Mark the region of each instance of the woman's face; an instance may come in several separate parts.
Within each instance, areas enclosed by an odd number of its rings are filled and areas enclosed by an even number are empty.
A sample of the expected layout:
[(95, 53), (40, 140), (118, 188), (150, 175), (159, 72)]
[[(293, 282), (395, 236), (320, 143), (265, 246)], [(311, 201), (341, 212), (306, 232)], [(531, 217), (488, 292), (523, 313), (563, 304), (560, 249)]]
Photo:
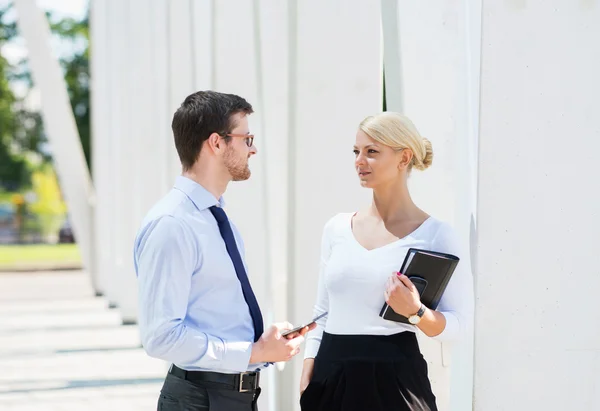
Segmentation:
[(355, 168), (362, 186), (368, 188), (374, 188), (380, 185), (385, 184), (393, 183), (405, 176), (408, 164), (411, 159), (411, 154), (410, 150), (404, 149), (400, 151), (395, 150), (374, 140), (361, 130), (356, 133), (356, 139), (354, 147), (355, 161)]

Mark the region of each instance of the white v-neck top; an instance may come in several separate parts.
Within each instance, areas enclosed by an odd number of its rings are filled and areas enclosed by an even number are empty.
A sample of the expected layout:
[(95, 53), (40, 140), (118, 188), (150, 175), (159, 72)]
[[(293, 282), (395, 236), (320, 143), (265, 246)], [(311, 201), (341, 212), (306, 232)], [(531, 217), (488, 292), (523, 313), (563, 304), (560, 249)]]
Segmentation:
[(409, 248), (417, 248), (453, 254), (461, 259), (441, 299), (437, 310), (446, 317), (446, 326), (443, 332), (434, 338), (441, 341), (457, 340), (464, 334), (473, 314), (473, 281), (467, 254), (462, 252), (454, 231), (450, 225), (431, 217), (410, 234), (403, 238), (378, 248), (367, 251), (356, 239), (352, 230), (352, 213), (344, 213), (333, 217), (325, 226), (322, 237), (320, 270), (317, 299), (314, 308), (314, 317), (326, 311), (328, 315), (317, 321), (317, 328), (307, 335), (305, 358), (314, 358), (318, 352), (323, 331), (332, 334), (357, 335), (389, 335), (405, 331), (416, 332), (416, 326), (381, 319), (378, 315), (385, 301), (384, 294), (386, 282), (393, 272), (399, 270)]

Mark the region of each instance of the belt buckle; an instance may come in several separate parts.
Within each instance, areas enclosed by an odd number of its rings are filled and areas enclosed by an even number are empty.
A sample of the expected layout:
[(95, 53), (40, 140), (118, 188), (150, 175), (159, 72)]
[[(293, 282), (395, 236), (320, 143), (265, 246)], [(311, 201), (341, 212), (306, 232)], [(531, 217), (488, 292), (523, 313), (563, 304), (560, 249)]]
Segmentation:
[[(259, 373), (257, 372), (247, 372), (243, 373), (239, 373), (240, 379), (238, 390), (240, 393), (252, 391), (258, 387), (258, 383)], [(254, 383), (250, 388), (246, 389), (243, 388), (244, 376), (254, 376), (255, 378)]]
[(250, 389), (244, 389), (243, 386), (244, 376), (249, 374), (247, 373), (240, 373), (239, 386), (238, 392), (240, 392), (241, 393), (250, 391)]

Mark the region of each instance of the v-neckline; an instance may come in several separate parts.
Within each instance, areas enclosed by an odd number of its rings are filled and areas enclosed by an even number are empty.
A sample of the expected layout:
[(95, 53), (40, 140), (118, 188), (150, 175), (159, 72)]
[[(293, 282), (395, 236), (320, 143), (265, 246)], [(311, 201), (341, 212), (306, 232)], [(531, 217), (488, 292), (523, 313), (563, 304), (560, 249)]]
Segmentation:
[(358, 240), (354, 234), (353, 229), (353, 218), (358, 213), (352, 213), (347, 225), (351, 239), (357, 246), (368, 253), (374, 252), (380, 250), (385, 249), (404, 241), (409, 238), (415, 235), (424, 226), (434, 218), (430, 216), (426, 219), (416, 228), (411, 232), (406, 235), (391, 242), (375, 248), (369, 249), (362, 245)]

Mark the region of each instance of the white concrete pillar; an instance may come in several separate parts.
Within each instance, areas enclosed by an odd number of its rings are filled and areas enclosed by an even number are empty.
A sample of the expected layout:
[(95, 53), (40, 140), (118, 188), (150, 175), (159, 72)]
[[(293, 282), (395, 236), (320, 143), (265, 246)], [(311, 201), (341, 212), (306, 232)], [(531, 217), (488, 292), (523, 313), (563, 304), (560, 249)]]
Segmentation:
[(113, 182), (111, 177), (110, 116), (111, 93), (109, 80), (110, 72), (109, 66), (112, 53), (109, 46), (109, 34), (108, 3), (95, 1), (90, 3), (90, 77), (92, 176), (96, 194), (94, 201), (94, 242), (95, 246), (93, 250), (94, 271), (97, 279), (97, 290), (110, 300), (112, 296), (109, 291), (109, 273), (112, 268), (112, 236), (111, 191), (113, 186)]
[[(256, 135), (255, 144), (259, 153), (250, 159), (251, 177), (248, 181), (230, 183), (225, 195), (227, 212), (240, 231), (245, 241), (245, 260), (248, 266), (248, 274), (254, 291), (260, 304), (266, 326), (282, 317), (274, 318), (272, 307), (272, 295), (270, 291), (270, 266), (267, 259), (270, 251), (267, 247), (267, 209), (265, 165), (269, 157), (267, 137), (262, 131), (266, 114), (259, 98), (258, 55), (256, 17), (255, 4), (253, 0), (237, 0), (226, 2), (213, 2), (213, 67), (212, 78), (214, 91), (236, 94), (244, 98), (254, 107), (255, 113), (249, 117), (250, 132)], [(259, 407), (267, 411), (273, 411), (274, 391), (269, 394), (276, 369), (272, 368), (263, 374), (262, 384), (266, 394), (259, 399)]]
[(207, 0), (202, 2), (192, 1), (190, 14), (193, 24), (191, 24), (191, 44), (193, 67), (193, 87), (188, 94), (197, 91), (211, 89), (213, 83), (214, 57), (214, 38), (213, 34), (214, 30), (213, 20), (214, 10), (214, 0)]
[(157, 198), (152, 202), (152, 198), (146, 199), (146, 212), (160, 198), (172, 188), (176, 174), (172, 171), (171, 162), (172, 158), (176, 156), (171, 129), (171, 121), (173, 113), (170, 100), (169, 49), (169, 0), (150, 0), (148, 7), (151, 13), (150, 17), (152, 52), (152, 59), (149, 70), (152, 83), (151, 88), (152, 92), (150, 122), (152, 126), (150, 137), (156, 146), (156, 156), (154, 166), (158, 173), (152, 181), (156, 181)]
[[(262, 131), (257, 139), (260, 151), (260, 160), (264, 167), (262, 178), (264, 201), (262, 208), (264, 218), (265, 276), (263, 298), (267, 312), (267, 322), (288, 320), (293, 323), (300, 320), (289, 317), (288, 302), (288, 264), (289, 250), (288, 199), (288, 162), (289, 100), (289, 7), (288, 3), (275, 0), (254, 0), (254, 34), (257, 94), (255, 119)], [(262, 405), (267, 410), (277, 410), (281, 396), (281, 387), (285, 387), (290, 378), (280, 372), (286, 364), (281, 363), (264, 374), (269, 387)]]
[(149, 8), (147, 0), (132, 0), (132, 11), (135, 10), (131, 31), (131, 39), (136, 48), (131, 52), (132, 59), (131, 70), (136, 74), (132, 81), (132, 117), (133, 125), (131, 134), (135, 147), (134, 178), (133, 187), (134, 201), (133, 233), (137, 233), (143, 219), (151, 207), (170, 190), (174, 181), (167, 165), (166, 152), (174, 151), (169, 119), (170, 114), (167, 110), (166, 96), (168, 91), (167, 62), (167, 15), (156, 12), (155, 6), (160, 9), (167, 6), (164, 0), (153, 0)]
[[(168, 76), (169, 82), (169, 126), (170, 126), (173, 114), (187, 96), (195, 91), (195, 71), (194, 67), (195, 59), (193, 28), (196, 25), (202, 26), (206, 20), (194, 21), (195, 11), (192, 0), (168, 1), (168, 50), (169, 72)], [(171, 177), (171, 187), (177, 175), (181, 174), (181, 165), (173, 143), (171, 141), (171, 148), (166, 152), (169, 164), (168, 172)]]
[(92, 253), (93, 233), (93, 213), (92, 204), (94, 192), (68, 95), (65, 81), (58, 61), (50, 47), (50, 28), (45, 15), (33, 0), (18, 0), (14, 2), (18, 17), (17, 22), (28, 49), (28, 60), (36, 87), (40, 90), (41, 100), (41, 110), (45, 129), (51, 146), (54, 163), (64, 197), (68, 205), (75, 235), (85, 268), (90, 272), (93, 286), (98, 289), (93, 270), (94, 266)]
[(123, 323), (135, 323), (137, 319), (137, 299), (135, 274), (133, 264), (132, 250), (135, 234), (133, 227), (134, 212), (136, 201), (134, 191), (134, 174), (140, 172), (135, 166), (137, 154), (137, 149), (135, 143), (137, 133), (135, 121), (139, 112), (133, 103), (134, 99), (134, 84), (137, 80), (139, 74), (136, 70), (134, 55), (138, 47), (134, 42), (132, 36), (132, 29), (135, 25), (137, 11), (132, 6), (132, 0), (125, 0), (117, 3), (118, 13), (113, 22), (112, 29), (118, 34), (118, 44), (114, 45), (117, 57), (115, 66), (121, 72), (115, 85), (119, 88), (115, 95), (115, 100), (120, 100), (119, 110), (115, 124), (118, 128), (115, 133), (116, 142), (118, 146), (115, 159), (115, 178), (114, 182), (116, 191), (115, 219), (116, 235), (114, 239), (116, 250), (117, 277), (115, 279), (118, 290), (118, 304)]
[[(102, 172), (109, 182), (106, 186), (101, 185), (98, 195), (99, 210), (102, 214), (99, 218), (98, 224), (105, 224), (109, 241), (102, 245), (107, 260), (101, 260), (102, 274), (106, 279), (106, 285), (105, 294), (110, 307), (117, 307), (119, 300), (119, 293), (117, 255), (117, 238), (119, 234), (119, 224), (116, 213), (118, 208), (122, 206), (122, 201), (117, 190), (117, 181), (121, 167), (118, 161), (121, 142), (120, 133), (121, 128), (120, 119), (123, 102), (120, 94), (120, 86), (123, 67), (119, 65), (119, 56), (118, 49), (121, 39), (116, 23), (119, 21), (120, 7), (117, 1), (112, 0), (104, 3), (107, 17), (106, 39), (107, 43), (106, 67), (107, 87), (106, 107), (107, 111), (106, 118), (106, 130), (105, 143), (108, 148), (107, 156), (103, 161)], [(96, 140), (103, 138), (99, 136)]]
[[(290, 242), (289, 317), (296, 322), (306, 321), (311, 315), (316, 296), (322, 230), (326, 221), (337, 213), (354, 211), (370, 202), (370, 192), (361, 188), (354, 171), (352, 149), (359, 123), (364, 117), (382, 111), (382, 70), (380, 46), (381, 31), (379, 3), (373, 2), (336, 0), (332, 1), (303, 1), (290, 4), (289, 67), (290, 71), (289, 104), (290, 113), (288, 139), (289, 183), (288, 200), (290, 228)], [(285, 370), (287, 382), (280, 390), (281, 399), (278, 410), (298, 409), (299, 381), (303, 360), (299, 355)]]
[(156, 132), (152, 122), (153, 90), (151, 67), (154, 61), (153, 54), (151, 12), (144, 0), (129, 0), (128, 9), (123, 10), (128, 17), (128, 23), (123, 34), (126, 38), (124, 43), (127, 54), (122, 56), (122, 63), (128, 67), (123, 76), (127, 80), (123, 87), (123, 104), (127, 105), (124, 111), (127, 115), (123, 119), (123, 128), (127, 133), (121, 147), (126, 149), (127, 155), (121, 158), (121, 164), (124, 175), (120, 176), (122, 184), (122, 208), (121, 235), (124, 240), (122, 246), (123, 259), (119, 275), (119, 285), (123, 291), (121, 298), (120, 310), (124, 323), (137, 323), (138, 302), (137, 293), (137, 283), (133, 261), (132, 249), (140, 223), (151, 205), (164, 193), (160, 192), (160, 185), (155, 182), (160, 181), (164, 172), (158, 165), (164, 153), (160, 152), (160, 134)]
[(600, 53), (598, 49), (600, 9), (595, 2), (531, 1), (498, 2), (485, 0), (483, 6), (480, 139), (479, 162), (477, 286), (475, 407), (477, 411), (522, 410), (600, 410), (600, 334), (597, 295), (600, 286), (598, 240), (600, 225), (598, 190), (600, 137), (597, 114), (600, 109), (599, 91)]

